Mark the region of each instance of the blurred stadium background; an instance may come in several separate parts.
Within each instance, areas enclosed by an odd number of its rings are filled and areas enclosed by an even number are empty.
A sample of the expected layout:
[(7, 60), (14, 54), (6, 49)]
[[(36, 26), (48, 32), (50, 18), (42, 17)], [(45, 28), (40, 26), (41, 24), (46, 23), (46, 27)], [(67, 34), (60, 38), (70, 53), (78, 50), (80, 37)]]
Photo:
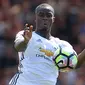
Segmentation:
[[(23, 30), (25, 24), (27, 23), (30, 25), (32, 24), (34, 27), (35, 30), (35, 21), (34, 23), (35, 18), (34, 11), (36, 6), (40, 4), (41, 3), (46, 2), (53, 6), (55, 11), (55, 22), (52, 28), (52, 35), (59, 38), (67, 41), (73, 46), (77, 53), (80, 53), (85, 47), (85, 0), (0, 0), (0, 85), (8, 85), (8, 83), (12, 76), (17, 72), (18, 58), (17, 53), (13, 47), (14, 41), (15, 36), (18, 31)], [(82, 67), (75, 71), (69, 72), (71, 73), (61, 73), (58, 80), (58, 84), (56, 85), (85, 85), (85, 63)]]

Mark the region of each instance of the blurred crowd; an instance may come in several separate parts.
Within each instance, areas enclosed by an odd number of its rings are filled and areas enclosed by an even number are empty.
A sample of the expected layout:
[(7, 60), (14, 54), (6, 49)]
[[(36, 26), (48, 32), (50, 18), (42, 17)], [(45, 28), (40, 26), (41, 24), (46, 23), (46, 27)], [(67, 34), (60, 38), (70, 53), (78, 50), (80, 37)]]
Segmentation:
[[(44, 2), (48, 3), (53, 6), (53, 7), (55, 11), (55, 20), (54, 24), (52, 28), (52, 35), (59, 38), (67, 41), (73, 46), (77, 53), (80, 53), (85, 47), (85, 0), (0, 0), (0, 85), (8, 85), (8, 83), (11, 78), (17, 71), (18, 60), (18, 56), (16, 51), (13, 46), (16, 33), (21, 30), (23, 30), (26, 23), (30, 24), (28, 25), (33, 25), (34, 28), (32, 29), (35, 29), (35, 11), (34, 11), (36, 6)], [(81, 65), (83, 66), (77, 70), (73, 71), (69, 73), (61, 73), (58, 80), (58, 85), (85, 85), (85, 65)]]

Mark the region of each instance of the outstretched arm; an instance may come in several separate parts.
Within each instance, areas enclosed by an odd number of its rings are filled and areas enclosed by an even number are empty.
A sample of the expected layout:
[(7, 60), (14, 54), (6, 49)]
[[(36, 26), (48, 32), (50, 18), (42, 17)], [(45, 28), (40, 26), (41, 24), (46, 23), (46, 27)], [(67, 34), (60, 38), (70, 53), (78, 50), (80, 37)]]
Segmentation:
[[(26, 47), (27, 47), (27, 43), (28, 43), (32, 36), (32, 29), (33, 29), (33, 26), (32, 25), (30, 27), (28, 27), (28, 24), (26, 24), (26, 28), (24, 29), (24, 31), (20, 32), (16, 35), (15, 42), (14, 42), (14, 47), (15, 47), (15, 49), (19, 52), (19, 51), (25, 51)], [(29, 28), (29, 29), (28, 29)]]
[(76, 68), (79, 68), (85, 61), (85, 49), (79, 54), (78, 55), (78, 62)]

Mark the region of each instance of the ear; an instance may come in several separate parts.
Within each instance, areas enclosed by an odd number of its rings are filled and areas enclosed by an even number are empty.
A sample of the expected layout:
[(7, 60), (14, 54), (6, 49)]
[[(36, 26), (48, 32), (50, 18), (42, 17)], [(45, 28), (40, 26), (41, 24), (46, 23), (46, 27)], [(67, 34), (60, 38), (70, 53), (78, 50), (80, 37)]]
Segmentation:
[(55, 17), (53, 17), (52, 21), (54, 24), (55, 18)]

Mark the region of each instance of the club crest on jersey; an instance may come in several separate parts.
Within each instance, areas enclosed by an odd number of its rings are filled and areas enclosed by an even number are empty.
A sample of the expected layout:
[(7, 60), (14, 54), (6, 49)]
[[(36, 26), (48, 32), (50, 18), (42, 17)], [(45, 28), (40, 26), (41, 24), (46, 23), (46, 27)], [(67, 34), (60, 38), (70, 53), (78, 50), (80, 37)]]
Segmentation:
[(41, 39), (38, 39), (37, 42), (41, 42), (42, 43)]

